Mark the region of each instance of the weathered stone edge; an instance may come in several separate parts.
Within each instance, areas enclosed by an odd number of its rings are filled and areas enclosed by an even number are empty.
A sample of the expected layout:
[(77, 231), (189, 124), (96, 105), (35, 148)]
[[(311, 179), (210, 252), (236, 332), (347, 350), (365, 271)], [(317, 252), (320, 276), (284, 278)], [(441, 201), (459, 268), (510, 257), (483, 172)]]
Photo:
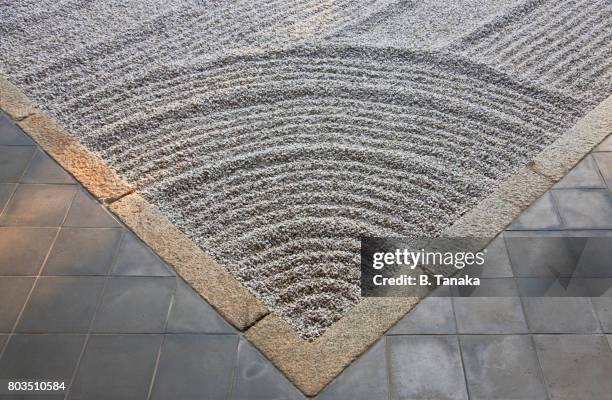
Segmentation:
[(236, 279), (182, 232), (155, 207), (137, 193), (132, 193), (110, 204), (109, 208), (140, 238), (171, 266), (226, 319), (239, 330), (243, 331), (269, 313), (268, 309), (260, 302)]
[(133, 188), (121, 178), (99, 158), (79, 143), (58, 123), (51, 117), (36, 108), (18, 88), (2, 77), (0, 77), (0, 106), (17, 124), (28, 135), (37, 142), (39, 146), (76, 178), (79, 182), (97, 198), (105, 203), (110, 202), (132, 192)]
[(530, 162), (507, 179), (489, 196), (484, 199), (474, 208), (463, 216), (443, 233), (443, 235), (461, 237), (475, 237), (492, 239), (504, 230), (524, 210), (571, 170), (574, 166), (586, 156), (601, 142), (612, 133), (612, 96), (609, 96), (577, 122), (569, 131), (547, 147)]
[(21, 92), (18, 88), (0, 75), (0, 108), (4, 110), (13, 119), (18, 121), (38, 111), (26, 95)]
[(301, 339), (288, 324), (272, 312), (245, 332), (245, 336), (252, 343), (282, 371), (295, 386), (308, 396), (315, 396), (355, 359), (365, 351), (404, 315), (418, 303), (419, 298), (365, 298), (326, 331), (322, 336), (311, 342)]
[(109, 203), (135, 190), (121, 178), (99, 158), (75, 140), (51, 117), (41, 112), (36, 112), (16, 123), (22, 130), (38, 143), (40, 147), (70, 173), (90, 192), (103, 203)]

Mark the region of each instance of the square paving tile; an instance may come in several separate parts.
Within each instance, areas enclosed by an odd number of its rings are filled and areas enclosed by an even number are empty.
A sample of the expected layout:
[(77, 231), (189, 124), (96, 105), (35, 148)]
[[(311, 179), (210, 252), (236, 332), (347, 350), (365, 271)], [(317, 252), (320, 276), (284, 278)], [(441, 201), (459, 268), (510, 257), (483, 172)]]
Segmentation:
[(597, 316), (604, 333), (612, 333), (612, 297), (606, 296), (608, 297), (595, 297), (591, 299), (593, 305)]
[(126, 232), (121, 244), (112, 272), (113, 275), (134, 276), (175, 276), (174, 272), (142, 242), (136, 238), (133, 234)]
[(527, 335), (472, 335), (459, 337), (469, 390), (471, 400), (492, 400), (521, 399), (528, 400), (547, 399), (546, 389), (542, 379), (537, 357), (531, 338)]
[(516, 219), (508, 229), (511, 230), (539, 230), (558, 229), (562, 226), (554, 204), (554, 200), (549, 191), (535, 202)]
[[(231, 399), (236, 400), (278, 400), (305, 399), (279, 371), (252, 346), (245, 338), (240, 338), (238, 348), (237, 365)], [(386, 381), (379, 381), (377, 383), (386, 385)], [(384, 368), (384, 363), (377, 366)], [(362, 391), (361, 393), (362, 397), (366, 393)], [(379, 397), (368, 397), (374, 399)]]
[(0, 182), (5, 183), (14, 183), (18, 182), (25, 171), (36, 149), (34, 147), (26, 146), (0, 146)]
[(22, 183), (41, 183), (66, 184), (75, 183), (75, 180), (61, 167), (52, 159), (40, 150), (37, 151), (28, 168), (21, 180)]
[(534, 341), (546, 383), (552, 400), (566, 400), (587, 399), (612, 400), (612, 356), (604, 335), (535, 335)]
[(609, 152), (595, 153), (594, 152), (593, 156), (606, 183), (608, 188), (612, 189), (612, 151)]
[(606, 186), (601, 176), (597, 165), (592, 155), (588, 155), (564, 177), (553, 187), (557, 188), (605, 188)]
[(67, 387), (72, 376), (84, 343), (85, 335), (66, 334), (62, 335), (54, 334), (43, 335), (33, 334), (18, 334), (11, 337), (6, 346), (5, 352), (0, 360), (0, 379), (11, 378), (15, 379), (42, 378), (53, 380), (65, 380)]
[[(469, 334), (501, 334), (526, 333), (528, 329), (519, 297), (519, 293), (515, 283), (512, 279), (504, 279), (487, 282), (474, 292), (474, 297), (453, 297), (453, 303), (457, 324), (458, 333)], [(486, 290), (491, 292), (483, 292)]]
[(152, 277), (111, 277), (108, 282), (102, 302), (94, 321), (93, 331), (104, 333), (164, 333), (171, 301), (176, 285), (176, 278)]
[(550, 277), (548, 278), (517, 278), (517, 284), (520, 293), (523, 298), (560, 298), (583, 297), (588, 297), (594, 295), (599, 287), (603, 290), (602, 286), (605, 282), (601, 280), (570, 278), (561, 277), (557, 278)]
[(167, 327), (167, 332), (176, 333), (236, 333), (235, 329), (228, 324), (218, 313), (184, 282), (181, 279), (178, 284)]
[(409, 312), (387, 333), (388, 335), (415, 334), (452, 334), (457, 332), (451, 297), (448, 288), (440, 288), (435, 290), (433, 294), (422, 300), (414, 309)]
[(82, 189), (77, 193), (66, 218), (64, 226), (71, 227), (96, 227), (105, 228), (119, 227), (121, 226), (113, 216), (99, 203)]
[(443, 400), (448, 399), (468, 399), (468, 394), (466, 389), (457, 336), (417, 336), (408, 335), (404, 336), (387, 336), (387, 355), (389, 362), (391, 399), (412, 399), (416, 400), (427, 399)]
[(4, 183), (0, 183), (0, 215), (15, 190), (17, 185), (16, 184)]
[(92, 335), (89, 339), (68, 398), (73, 399), (93, 400), (100, 399), (146, 399), (154, 372), (155, 365), (162, 339), (162, 335)]
[(505, 234), (506, 245), (509, 253), (514, 274), (518, 277), (543, 277), (574, 276), (580, 264), (580, 260), (583, 256), (586, 262), (588, 254), (584, 252), (590, 239), (586, 237), (570, 237), (561, 233), (549, 234), (543, 234), (533, 231), (524, 233), (514, 232), (509, 232)]
[(25, 133), (10, 120), (8, 116), (0, 112), (0, 145), (19, 146), (34, 146), (35, 144)]
[(38, 275), (44, 260), (48, 253), (52, 243), (57, 233), (57, 228), (36, 228), (14, 227), (0, 227), (0, 275)]
[(105, 277), (41, 277), (36, 284), (17, 327), (16, 332), (40, 333), (55, 332), (87, 332), (101, 294), (105, 281)]
[(60, 226), (64, 218), (76, 191), (76, 186), (72, 185), (19, 185), (11, 199), (0, 217), (0, 226), (12, 225), (48, 227), (55, 227)]
[(21, 311), (29, 293), (34, 283), (35, 278), (27, 277), (0, 277), (0, 332), (10, 333)]
[(593, 277), (608, 278), (612, 277), (612, 263), (609, 261), (612, 260), (612, 231), (606, 231), (606, 234), (601, 236), (588, 238), (585, 245), (580, 254), (579, 262), (573, 276), (584, 277)]
[(151, 396), (151, 400), (182, 399), (224, 399), (228, 397), (235, 364), (238, 337), (234, 335), (166, 335)]
[(327, 387), (322, 392), (317, 398), (317, 400), (350, 400), (362, 398), (367, 399), (389, 399), (389, 393), (387, 371), (386, 364), (385, 339), (383, 338), (359, 358), (344, 371)]
[(498, 235), (486, 248), (485, 261), (482, 266), (474, 266), (466, 267), (464, 270), (469, 276), (483, 278), (508, 278), (513, 276), (513, 273), (505, 241), (503, 235)]
[(612, 194), (609, 190), (603, 189), (570, 189), (566, 190), (554, 190), (552, 191), (557, 202), (560, 214), (564, 221), (567, 228), (574, 229), (612, 229)]
[(121, 238), (122, 230), (117, 228), (62, 228), (53, 247), (43, 270), (43, 275), (106, 275), (111, 268), (112, 262)]
[(530, 331), (534, 333), (600, 333), (601, 331), (599, 323), (589, 298), (575, 297), (526, 297), (522, 299)]
[(510, 297), (506, 298), (502, 297), (481, 297), (479, 298), (457, 298), (453, 299), (457, 321), (458, 332), (465, 334), (499, 334), (526, 333), (528, 330), (519, 299)]

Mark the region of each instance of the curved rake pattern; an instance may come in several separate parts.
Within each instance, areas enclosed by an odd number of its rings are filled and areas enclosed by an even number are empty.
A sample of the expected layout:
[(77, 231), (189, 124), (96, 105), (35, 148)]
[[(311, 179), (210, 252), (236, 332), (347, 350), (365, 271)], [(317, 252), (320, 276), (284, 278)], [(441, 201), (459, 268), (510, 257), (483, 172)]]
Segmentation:
[[(554, 139), (580, 115), (584, 104), (556, 93), (522, 85), (489, 68), (440, 54), (339, 46), (303, 47), (255, 55), (227, 57), (216, 61), (148, 71), (134, 81), (128, 76), (73, 97), (63, 105), (73, 111), (74, 121), (87, 121), (87, 125), (75, 126), (82, 141), (140, 187), (145, 195), (273, 309), (288, 319), (305, 338), (318, 335), (359, 300), (359, 236), (435, 235), (494, 188), (497, 182)], [(131, 86), (137, 88), (139, 111), (133, 108), (133, 93), (123, 89)], [(107, 98), (101, 103), (91, 103), (91, 98)]]
[[(561, 134), (597, 100), (610, 80), (610, 18), (607, 0), (528, 0), (440, 52), (412, 51), (380, 46), (330, 44), (335, 35), (360, 26), (385, 23), (385, 17), (413, 4), (392, 0), (342, 1), (294, 0), (168, 3), (157, 0), (129, 0), (135, 15), (124, 13), (125, 1), (90, 2), (81, 0), (27, 0), (17, 5), (0, 4), (0, 53), (13, 55), (1, 61), (4, 71), (124, 177), (132, 182), (178, 226), (307, 338), (319, 335), (359, 299), (359, 236), (436, 235), (494, 189), (498, 183)], [(47, 40), (59, 28), (64, 42)]]

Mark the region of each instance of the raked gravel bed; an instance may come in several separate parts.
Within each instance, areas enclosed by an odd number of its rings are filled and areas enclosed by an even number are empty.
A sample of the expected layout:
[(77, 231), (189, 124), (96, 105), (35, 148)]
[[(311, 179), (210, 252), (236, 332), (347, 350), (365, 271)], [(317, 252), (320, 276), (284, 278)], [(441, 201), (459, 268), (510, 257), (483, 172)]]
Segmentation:
[(612, 91), (612, 3), (606, 0), (492, 1), (269, 1), (255, 0), (226, 2), (139, 0), (72, 1), (28, 0), (0, 3), (0, 71), (63, 124), (87, 147), (108, 163), (258, 297), (292, 325), (303, 338), (317, 337), (359, 300), (359, 237), (364, 236), (436, 235), (466, 213), (501, 182), (564, 132)]

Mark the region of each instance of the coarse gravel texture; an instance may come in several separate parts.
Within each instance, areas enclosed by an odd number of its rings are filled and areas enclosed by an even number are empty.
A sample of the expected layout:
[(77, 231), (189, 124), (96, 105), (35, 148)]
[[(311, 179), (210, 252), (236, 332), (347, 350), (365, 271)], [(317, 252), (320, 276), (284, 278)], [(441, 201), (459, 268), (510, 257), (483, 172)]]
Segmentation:
[(558, 137), (612, 91), (612, 4), (609, 0), (551, 1), (373, 1), (257, 0), (222, 2), (141, 0), (67, 1), (0, 1), (0, 70), (156, 205), (178, 226), (307, 339), (318, 336), (359, 300), (359, 237), (364, 236), (437, 235), (495, 189), (498, 184)]

